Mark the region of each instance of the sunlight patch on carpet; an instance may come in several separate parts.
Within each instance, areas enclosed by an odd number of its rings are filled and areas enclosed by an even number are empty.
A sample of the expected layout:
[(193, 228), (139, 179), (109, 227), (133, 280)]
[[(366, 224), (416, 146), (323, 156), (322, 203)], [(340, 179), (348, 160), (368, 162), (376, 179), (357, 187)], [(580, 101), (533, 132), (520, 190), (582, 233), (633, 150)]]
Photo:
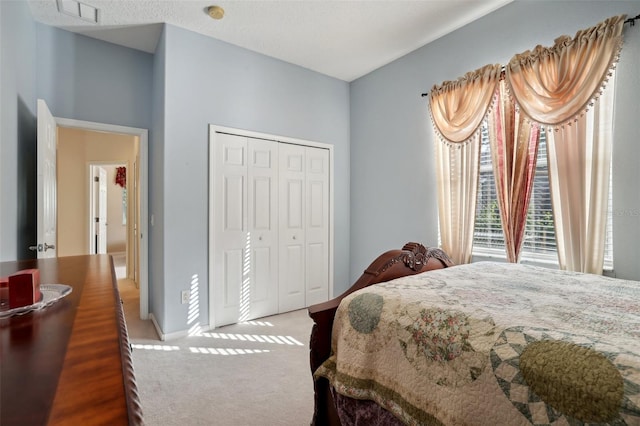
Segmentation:
[(204, 332), (199, 335), (202, 337), (206, 337), (215, 339), (232, 340), (247, 341), (265, 343), (293, 345), (302, 346), (305, 345), (292, 336), (270, 335), (243, 334), (221, 333), (212, 333)]
[(222, 348), (200, 347), (189, 347), (189, 351), (192, 353), (201, 354), (207, 354), (228, 356), (233, 355), (243, 355), (252, 354), (269, 353), (269, 350), (253, 349), (242, 349)]
[(271, 327), (275, 326), (270, 322), (266, 321), (260, 321), (253, 320), (249, 321), (244, 321), (239, 323), (242, 324), (253, 325), (258, 326), (266, 326)]
[(151, 350), (158, 351), (179, 351), (181, 347), (175, 346), (164, 345), (150, 344), (133, 344), (131, 345), (133, 349)]

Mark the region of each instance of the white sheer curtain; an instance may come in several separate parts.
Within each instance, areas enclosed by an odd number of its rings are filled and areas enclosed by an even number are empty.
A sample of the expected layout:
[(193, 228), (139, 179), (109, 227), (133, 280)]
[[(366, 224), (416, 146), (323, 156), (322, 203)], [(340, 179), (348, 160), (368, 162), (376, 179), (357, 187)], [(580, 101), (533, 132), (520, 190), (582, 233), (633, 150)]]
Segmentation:
[(603, 269), (605, 240), (609, 193), (609, 185), (613, 131), (612, 127), (614, 88), (613, 80), (610, 80), (607, 88), (585, 115), (571, 126), (566, 126), (556, 132), (549, 132), (547, 139), (548, 147), (550, 180), (559, 262), (562, 269), (601, 274)]
[(439, 142), (435, 142), (440, 235), (442, 248), (456, 264), (470, 263), (473, 249), (473, 235), (475, 224), (476, 205), (478, 180), (480, 141), (477, 132), (467, 143), (456, 146)]
[(500, 65), (488, 65), (454, 81), (445, 82), (440, 86), (433, 86), (430, 95), (430, 111), (436, 136), (435, 149), (440, 233), (442, 248), (456, 264), (471, 262), (478, 180), (480, 144), (478, 130), (490, 107), (493, 95), (500, 73)]

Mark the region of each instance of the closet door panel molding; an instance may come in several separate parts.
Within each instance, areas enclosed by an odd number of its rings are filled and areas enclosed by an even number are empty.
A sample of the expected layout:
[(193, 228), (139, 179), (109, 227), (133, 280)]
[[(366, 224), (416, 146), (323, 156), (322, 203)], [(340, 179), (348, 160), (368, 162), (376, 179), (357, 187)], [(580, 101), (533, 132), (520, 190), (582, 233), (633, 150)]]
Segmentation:
[(305, 147), (307, 169), (306, 176), (306, 221), (305, 225), (306, 235), (306, 257), (309, 261), (306, 270), (305, 302), (307, 306), (328, 300), (329, 296), (329, 184), (329, 151), (325, 149)]
[(216, 285), (210, 287), (210, 306), (216, 313), (216, 325), (222, 325), (236, 322), (239, 316), (244, 269), (245, 254), (244, 250), (247, 234), (247, 186), (246, 167), (247, 153), (246, 138), (229, 135), (219, 135), (214, 146), (213, 167), (216, 173), (211, 183), (212, 193), (209, 198), (216, 207), (215, 214), (210, 219), (211, 236), (215, 242), (210, 251), (210, 278)]
[(241, 313), (239, 320), (244, 321), (270, 315), (277, 312), (278, 306), (278, 259), (277, 255), (278, 245), (278, 150), (279, 144), (273, 141), (247, 138), (248, 142), (249, 161), (247, 173), (249, 182), (248, 206), (249, 226), (247, 240), (247, 247), (250, 258), (245, 261), (250, 269), (249, 282), (250, 293), (244, 295), (244, 309)]
[(281, 276), (280, 283), (279, 312), (285, 312), (305, 307), (305, 270), (306, 266), (305, 245), (305, 180), (305, 147), (298, 145), (282, 144), (279, 151), (280, 159), (280, 207), (279, 211), (280, 225), (280, 247), (279, 251)]
[(210, 125), (209, 174), (209, 320), (210, 328), (298, 309), (328, 300), (332, 294), (333, 276), (333, 232), (332, 179), (333, 145)]

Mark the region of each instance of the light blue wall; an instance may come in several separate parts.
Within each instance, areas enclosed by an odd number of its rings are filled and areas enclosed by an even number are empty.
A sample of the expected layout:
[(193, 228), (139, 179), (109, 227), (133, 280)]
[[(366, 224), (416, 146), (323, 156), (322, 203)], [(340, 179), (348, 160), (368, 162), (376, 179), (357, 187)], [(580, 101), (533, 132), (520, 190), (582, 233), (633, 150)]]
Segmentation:
[[(154, 226), (150, 227), (150, 307), (166, 334), (186, 329), (186, 307), (179, 302), (179, 292), (198, 280), (201, 304), (200, 323), (208, 322), (207, 259), (208, 123), (335, 144), (335, 294), (345, 289), (380, 252), (413, 240), (435, 245), (437, 241), (435, 178), (433, 167), (433, 143), (426, 99), (419, 97), (432, 86), (491, 62), (505, 63), (514, 54), (541, 44), (549, 46), (557, 35), (570, 34), (617, 13), (637, 14), (639, 2), (601, 1), (583, 2), (578, 9), (575, 2), (517, 1), (348, 85), (347, 83), (172, 26), (166, 26), (155, 56), (80, 36), (33, 22), (26, 2), (0, 2), (0, 102), (0, 198), (0, 260), (14, 260), (35, 235), (35, 160), (35, 98), (44, 97), (55, 116), (150, 129), (149, 164), (150, 180), (149, 213), (154, 215)], [(636, 188), (640, 179), (638, 133), (634, 125), (640, 115), (637, 99), (640, 85), (635, 68), (640, 61), (640, 26), (626, 29), (626, 41), (618, 71), (614, 156), (614, 253), (618, 277), (640, 279), (640, 191)], [(513, 30), (506, 37), (504, 28)]]
[[(25, 2), (2, 2), (2, 157), (2, 199), (14, 202), (16, 210), (4, 209), (1, 217), (2, 257), (8, 260), (16, 258), (16, 242), (31, 240), (20, 236), (21, 227), (35, 234), (35, 174), (35, 101), (38, 96), (46, 100), (54, 116), (150, 129), (149, 152), (149, 213), (155, 218), (149, 234), (150, 308), (165, 334), (187, 329), (186, 306), (180, 304), (179, 294), (195, 280), (200, 284), (201, 324), (208, 323), (207, 253), (208, 205), (208, 124), (215, 124), (333, 144), (335, 157), (335, 279), (337, 283), (348, 283), (349, 227), (349, 91), (348, 83), (171, 26), (165, 27), (156, 55), (151, 55), (33, 22)], [(19, 156), (32, 159), (30, 169), (18, 166), (11, 160)], [(31, 181), (22, 176), (29, 171), (34, 175)], [(29, 215), (22, 214), (26, 208), (32, 209)]]
[(147, 129), (151, 128), (151, 101), (153, 68), (153, 55), (80, 35), (38, 23), (37, 27), (38, 77), (38, 96), (45, 100), (54, 116)]
[(34, 257), (27, 247), (36, 243), (36, 208), (35, 203), (36, 171), (36, 27), (26, 1), (1, 1), (0, 6), (0, 65), (2, 69), (0, 73), (0, 198), (0, 261), (20, 259)]
[[(407, 241), (418, 241), (431, 246), (437, 245), (437, 209), (432, 132), (427, 99), (420, 96), (435, 84), (454, 79), (489, 63), (506, 63), (515, 54), (542, 45), (551, 46), (556, 37), (565, 34), (574, 35), (577, 30), (592, 26), (608, 17), (623, 13), (634, 16), (640, 13), (640, 1), (540, 1), (525, 0), (514, 2), (383, 67), (351, 83), (351, 281), (355, 280), (374, 258), (384, 250), (400, 247)], [(637, 254), (640, 250), (640, 168), (636, 166), (640, 160), (637, 125), (639, 113), (640, 81), (636, 75), (639, 62), (640, 25), (625, 29), (626, 39), (618, 74), (613, 170), (614, 224), (614, 254), (615, 270), (618, 277), (640, 280), (640, 265)]]
[(36, 242), (36, 98), (43, 98), (55, 116), (144, 128), (150, 128), (151, 122), (150, 102), (151, 96), (152, 55), (95, 40), (35, 23), (26, 1), (1, 1), (1, 69), (2, 88), (1, 92), (0, 153), (0, 198), (2, 202), (0, 217), (0, 260), (12, 260), (34, 256), (26, 248)]
[(201, 325), (208, 322), (208, 125), (212, 124), (334, 144), (335, 168), (335, 280), (338, 286), (348, 281), (349, 229), (349, 88), (347, 83), (305, 69), (172, 26), (168, 24), (165, 28), (166, 43), (165, 66), (164, 203), (164, 259), (165, 317), (160, 319), (163, 330), (168, 333), (186, 329), (188, 305), (180, 305), (180, 291), (190, 288), (193, 281), (198, 281)]
[[(614, 271), (618, 278), (640, 280), (640, 149), (640, 131), (638, 127), (640, 119), (640, 77), (638, 73), (640, 64), (640, 26), (637, 21), (634, 27), (625, 26), (625, 42), (617, 69), (613, 153), (613, 225)], [(640, 14), (640, 1), (621, 9), (631, 16)]]
[(164, 260), (164, 209), (165, 167), (164, 163), (165, 105), (165, 88), (166, 82), (165, 73), (166, 59), (165, 54), (166, 36), (163, 28), (157, 48), (153, 63), (153, 87), (151, 107), (152, 117), (152, 127), (150, 132), (149, 157), (149, 182), (153, 182), (149, 194), (149, 212), (153, 213), (153, 223), (149, 227), (149, 247), (150, 251), (149, 262), (149, 310), (157, 320), (165, 318)]
[[(37, 23), (37, 97), (44, 99), (55, 117), (149, 129), (149, 203), (162, 201), (163, 182), (162, 177), (162, 156), (162, 116), (159, 112), (164, 102), (162, 84), (155, 84), (158, 79), (162, 79), (162, 54), (156, 58), (150, 54), (94, 39)], [(156, 309), (162, 314), (164, 291), (158, 284), (157, 274), (162, 272), (162, 225), (150, 228), (148, 257), (149, 265), (149, 295), (150, 311), (156, 315)], [(153, 123), (152, 112), (157, 121)]]

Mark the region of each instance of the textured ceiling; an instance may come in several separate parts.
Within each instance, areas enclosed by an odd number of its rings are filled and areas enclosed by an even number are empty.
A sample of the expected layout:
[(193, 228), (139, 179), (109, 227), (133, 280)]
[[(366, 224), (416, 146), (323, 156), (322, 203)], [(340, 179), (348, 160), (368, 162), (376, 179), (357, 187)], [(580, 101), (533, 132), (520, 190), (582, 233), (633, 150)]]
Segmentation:
[[(56, 0), (28, 0), (34, 19), (42, 23), (147, 52), (154, 52), (163, 23), (174, 25), (276, 58), (346, 81), (351, 81), (404, 55), (512, 1), (508, 0), (436, 0), (406, 1), (396, 0), (320, 1), (316, 0), (260, 1), (231, 0), (219, 1), (179, 0), (81, 0), (100, 10), (100, 23), (92, 24), (59, 12)], [(206, 13), (206, 8), (214, 3), (226, 9), (224, 19), (215, 22)]]

